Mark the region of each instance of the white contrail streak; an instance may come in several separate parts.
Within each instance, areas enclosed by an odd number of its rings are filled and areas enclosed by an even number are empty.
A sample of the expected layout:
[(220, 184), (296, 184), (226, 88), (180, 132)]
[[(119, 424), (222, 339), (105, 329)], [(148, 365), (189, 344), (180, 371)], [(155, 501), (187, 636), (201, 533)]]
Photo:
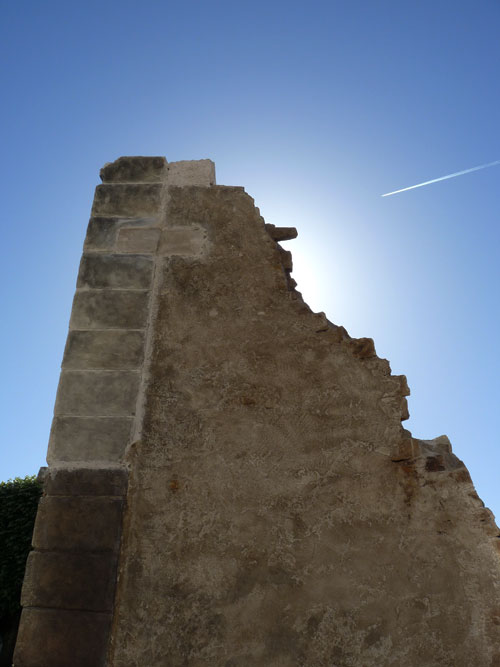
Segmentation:
[(500, 160), (498, 160), (493, 162), (474, 167), (434, 179), (424, 182), (418, 184), (381, 195), (381, 197), (385, 197), (424, 186), (441, 181), (449, 179), (465, 174), (500, 164)]

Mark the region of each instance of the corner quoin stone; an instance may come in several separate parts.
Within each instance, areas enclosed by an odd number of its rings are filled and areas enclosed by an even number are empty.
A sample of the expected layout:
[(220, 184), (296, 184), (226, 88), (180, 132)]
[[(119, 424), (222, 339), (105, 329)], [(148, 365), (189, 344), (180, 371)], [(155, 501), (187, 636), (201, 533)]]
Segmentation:
[(62, 364), (63, 368), (68, 370), (72, 369), (115, 370), (140, 369), (144, 358), (144, 332), (138, 331), (95, 330), (77, 331), (73, 330), (69, 332)]
[(104, 465), (112, 463), (120, 464), (128, 445), (133, 422), (133, 417), (116, 417), (60, 416), (56, 415), (53, 420), (50, 437), (47, 460), (50, 465), (92, 462)]
[(78, 289), (83, 287), (101, 289), (105, 288), (124, 289), (146, 289), (150, 287), (152, 277), (153, 263), (150, 257), (141, 255), (99, 254), (85, 254), (82, 258), (77, 284)]
[(54, 411), (56, 415), (95, 416), (128, 416), (134, 414), (137, 394), (141, 377), (137, 371), (84, 371), (62, 370)]
[(88, 290), (84, 291), (77, 291), (74, 298), (70, 324), (70, 329), (144, 329), (146, 324), (149, 300), (149, 292), (145, 290)]

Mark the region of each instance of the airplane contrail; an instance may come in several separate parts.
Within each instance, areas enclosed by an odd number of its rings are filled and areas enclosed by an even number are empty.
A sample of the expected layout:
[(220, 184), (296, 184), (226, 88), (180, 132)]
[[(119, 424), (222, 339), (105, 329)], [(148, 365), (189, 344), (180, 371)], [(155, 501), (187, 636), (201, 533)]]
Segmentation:
[(406, 191), (424, 186), (430, 184), (449, 179), (465, 174), (500, 164), (500, 160), (498, 160), (493, 162), (474, 167), (447, 175), (434, 179), (401, 189), (381, 195), (381, 197), (385, 197), (389, 196)]

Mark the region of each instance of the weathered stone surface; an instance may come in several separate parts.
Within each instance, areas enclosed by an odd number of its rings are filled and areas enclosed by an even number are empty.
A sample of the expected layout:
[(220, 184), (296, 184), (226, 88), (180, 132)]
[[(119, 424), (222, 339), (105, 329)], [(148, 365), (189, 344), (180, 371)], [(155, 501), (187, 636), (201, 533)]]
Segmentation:
[(168, 172), (167, 181), (169, 186), (187, 186), (191, 185), (208, 187), (209, 186), (215, 185), (215, 164), (210, 160), (207, 159), (203, 160), (181, 161), (168, 163)]
[(387, 361), (378, 359), (371, 338), (353, 339), (323, 316), (313, 314), (287, 282), (280, 253), (249, 198), (242, 191), (214, 188), (172, 188), (166, 218), (172, 228), (193, 220), (205, 229), (211, 244), (202, 257), (171, 255), (163, 265), (142, 440), (130, 448), (127, 460), (131, 474), (110, 667), (181, 665), (222, 665), (410, 667), (489, 667), (494, 663), (500, 628), (493, 619), (498, 617), (499, 557), (489, 522), (460, 461), (448, 451), (446, 441), (416, 441), (401, 426), (407, 383), (391, 375)]
[(105, 183), (158, 182), (163, 181), (167, 167), (167, 162), (164, 157), (124, 156), (119, 158), (112, 163), (107, 163), (100, 171), (101, 180)]
[[(154, 192), (155, 214), (136, 211), (154, 207), (144, 194), (149, 186), (111, 185), (97, 193), (95, 208), (104, 216), (153, 215), (163, 231), (155, 256), (156, 267), (150, 293), (92, 289), (103, 283), (113, 287), (137, 273), (103, 249), (132, 248), (133, 224), (105, 223), (106, 231), (91, 230), (89, 238), (101, 259), (82, 264), (83, 288), (76, 296), (72, 318), (72, 329), (144, 328), (147, 363), (140, 372), (69, 370), (66, 363), (100, 363), (114, 357), (107, 337), (71, 336), (57, 400), (44, 487), (34, 535), (35, 554), (30, 557), (24, 602), (109, 609), (111, 573), (103, 562), (86, 559), (84, 552), (118, 554), (122, 506), (126, 509), (107, 667), (205, 665), (286, 667), (492, 667), (500, 664), (500, 534), (491, 515), (477, 496), (466, 468), (452, 452), (447, 437), (419, 441), (402, 427), (409, 390), (404, 376), (392, 376), (388, 361), (378, 358), (371, 338), (354, 339), (322, 313), (312, 313), (293, 286), (291, 257), (275, 243), (291, 234), (266, 225), (243, 188), (212, 186), (211, 165), (176, 165), (166, 169)], [(103, 664), (109, 616), (60, 610), (47, 617), (44, 610), (26, 609), (17, 652), (24, 667), (55, 665)], [(106, 178), (144, 178), (137, 166), (127, 157), (104, 173)], [(84, 589), (84, 580), (99, 580), (103, 598)], [(90, 468), (122, 466), (117, 479)], [(63, 564), (53, 550), (75, 555)], [(92, 619), (104, 619), (89, 639)], [(126, 470), (130, 470), (126, 502), (123, 498)], [(100, 650), (86, 647), (95, 640)], [(139, 302), (126, 300), (141, 293)]]
[(207, 248), (208, 244), (207, 234), (205, 230), (197, 225), (173, 228), (169, 227), (163, 230), (160, 241), (158, 252), (159, 255), (164, 256), (178, 255), (183, 256), (194, 256), (203, 254)]
[(68, 371), (62, 370), (55, 406), (55, 414), (63, 416), (67, 415), (86, 416), (128, 416), (134, 414), (136, 401), (140, 378), (139, 373), (134, 371)]
[(160, 234), (160, 228), (123, 228), (119, 231), (115, 249), (119, 252), (144, 253), (154, 253), (157, 247)]
[(104, 288), (127, 289), (146, 289), (150, 287), (153, 267), (152, 258), (142, 255), (138, 255), (100, 254), (84, 254), (81, 261), (77, 285), (80, 288), (84, 287), (100, 289)]
[(78, 468), (73, 470), (56, 468), (46, 472), (44, 479), (44, 494), (51, 496), (123, 496), (126, 492), (128, 475), (126, 469), (112, 469)]
[(48, 463), (52, 465), (62, 462), (99, 462), (103, 461), (120, 462), (128, 444), (133, 421), (132, 417), (106, 417), (55, 416), (52, 423), (47, 459)]
[(70, 611), (30, 608), (25, 608), (22, 613), (21, 622), (14, 657), (14, 667), (105, 667), (105, 655), (111, 620), (111, 614), (80, 611)]
[(117, 236), (120, 229), (130, 227), (136, 228), (141, 227), (152, 227), (158, 224), (157, 218), (153, 217), (133, 218), (97, 217), (90, 218), (84, 245), (85, 250), (114, 250)]
[(138, 369), (142, 365), (144, 354), (144, 333), (140, 331), (119, 331), (101, 330), (77, 331), (73, 330), (69, 333), (64, 354), (62, 366), (66, 369), (105, 369), (109, 370), (120, 369)]
[(88, 553), (70, 553), (44, 552), (32, 551), (28, 558), (21, 600), (22, 607), (40, 607), (62, 609), (73, 609), (85, 611), (112, 611), (115, 583), (117, 554), (110, 551), (96, 554)]
[(116, 551), (119, 545), (123, 499), (112, 497), (82, 497), (44, 496), (40, 501), (33, 536), (33, 546), (38, 550), (83, 552), (90, 551)]
[(70, 329), (144, 329), (146, 322), (148, 309), (149, 291), (93, 290), (80, 290), (75, 293), (70, 322)]
[(153, 216), (157, 213), (160, 203), (161, 198), (162, 184), (125, 184), (118, 183), (114, 184), (105, 184), (97, 186), (95, 193), (92, 211), (92, 216)]

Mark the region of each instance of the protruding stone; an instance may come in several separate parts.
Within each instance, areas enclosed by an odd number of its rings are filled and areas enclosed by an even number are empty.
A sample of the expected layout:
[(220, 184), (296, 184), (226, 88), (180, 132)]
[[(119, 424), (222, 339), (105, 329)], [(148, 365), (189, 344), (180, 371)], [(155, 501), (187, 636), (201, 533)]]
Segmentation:
[(272, 224), (266, 223), (264, 227), (274, 241), (278, 242), (290, 240), (297, 238), (298, 234), (296, 227), (277, 227)]
[(411, 437), (411, 434), (405, 431), (406, 435), (401, 441), (391, 457), (392, 461), (397, 462), (407, 460), (414, 459), (420, 456), (421, 451), (417, 440)]
[(361, 359), (370, 357), (375, 356), (375, 348), (373, 339), (369, 338), (361, 338), (357, 339), (351, 339), (347, 342), (349, 346), (352, 351), (353, 355)]
[(290, 251), (285, 250), (279, 246), (278, 247), (280, 254), (280, 256), (284, 269), (291, 272), (293, 270), (293, 266), (292, 255)]
[(408, 396), (411, 394), (409, 386), (408, 387), (407, 379), (405, 375), (397, 375), (399, 376), (394, 376), (399, 382), (400, 383), (401, 391), (401, 395), (404, 396)]
[(153, 157), (139, 156), (123, 156), (112, 162), (105, 165), (100, 171), (101, 180), (105, 183), (135, 183), (139, 182), (144, 183), (159, 182), (163, 180), (166, 172), (167, 164), (165, 157), (157, 156)]

